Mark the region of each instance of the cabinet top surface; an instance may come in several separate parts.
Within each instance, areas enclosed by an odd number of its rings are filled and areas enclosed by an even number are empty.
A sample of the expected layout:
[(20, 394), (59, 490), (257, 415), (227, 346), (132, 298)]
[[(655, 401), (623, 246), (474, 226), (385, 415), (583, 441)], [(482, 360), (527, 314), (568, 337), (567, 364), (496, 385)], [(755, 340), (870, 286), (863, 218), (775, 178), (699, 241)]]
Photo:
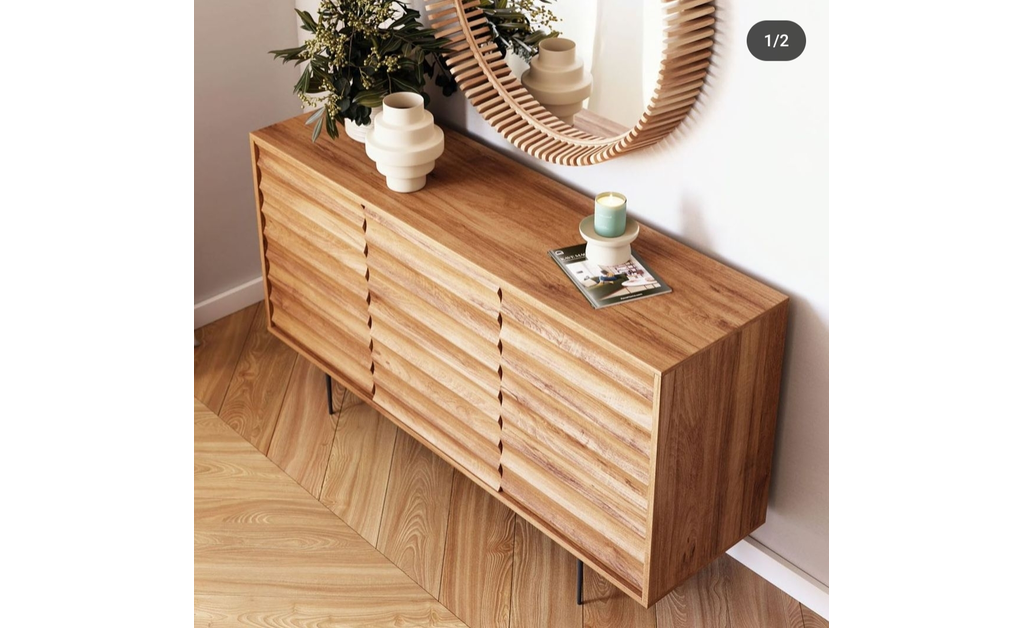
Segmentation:
[(344, 136), (334, 141), (325, 137), (313, 145), (302, 115), (252, 133), (257, 145), (318, 173), (360, 199), (370, 211), (378, 210), (405, 224), (482, 270), (515, 296), (523, 296), (588, 337), (599, 340), (656, 371), (663, 372), (786, 300), (784, 295), (644, 225), (632, 248), (674, 290), (670, 293), (595, 310), (548, 254), (549, 250), (582, 243), (577, 227), (581, 218), (593, 212), (594, 200), (445, 127), (445, 149), (424, 189), (408, 195), (391, 192), (360, 144)]

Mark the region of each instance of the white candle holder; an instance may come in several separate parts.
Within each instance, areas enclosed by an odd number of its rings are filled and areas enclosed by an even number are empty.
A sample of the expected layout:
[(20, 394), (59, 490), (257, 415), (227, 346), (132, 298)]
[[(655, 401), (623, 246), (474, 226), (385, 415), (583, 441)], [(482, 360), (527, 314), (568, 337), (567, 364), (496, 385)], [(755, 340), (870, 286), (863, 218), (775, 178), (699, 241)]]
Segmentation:
[(589, 215), (580, 222), (579, 229), (581, 235), (587, 243), (586, 252), (587, 260), (602, 266), (612, 266), (627, 263), (631, 257), (631, 244), (639, 235), (639, 224), (635, 219), (627, 217), (625, 231), (623, 235), (613, 238), (608, 238), (598, 235), (594, 229), (594, 215)]

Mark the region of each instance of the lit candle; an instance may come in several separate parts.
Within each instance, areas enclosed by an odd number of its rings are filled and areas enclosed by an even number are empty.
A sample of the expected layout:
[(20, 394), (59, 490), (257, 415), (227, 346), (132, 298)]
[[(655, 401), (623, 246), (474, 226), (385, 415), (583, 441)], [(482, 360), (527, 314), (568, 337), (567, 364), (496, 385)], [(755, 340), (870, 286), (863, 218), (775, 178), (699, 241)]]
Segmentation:
[(610, 238), (621, 237), (625, 233), (626, 217), (626, 197), (618, 192), (604, 192), (596, 196), (595, 204), (594, 230), (599, 236)]

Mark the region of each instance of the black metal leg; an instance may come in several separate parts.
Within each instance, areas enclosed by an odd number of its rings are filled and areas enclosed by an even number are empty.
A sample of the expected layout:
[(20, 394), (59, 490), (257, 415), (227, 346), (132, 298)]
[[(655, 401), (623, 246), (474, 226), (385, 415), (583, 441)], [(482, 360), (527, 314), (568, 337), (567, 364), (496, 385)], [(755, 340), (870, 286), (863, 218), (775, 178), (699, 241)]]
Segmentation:
[(333, 415), (334, 411), (333, 398), (333, 383), (331, 375), (325, 373), (327, 392), (327, 399), (329, 415)]
[(582, 597), (583, 581), (583, 564), (581, 560), (577, 559), (577, 586), (576, 597), (577, 605), (582, 605), (583, 601)]

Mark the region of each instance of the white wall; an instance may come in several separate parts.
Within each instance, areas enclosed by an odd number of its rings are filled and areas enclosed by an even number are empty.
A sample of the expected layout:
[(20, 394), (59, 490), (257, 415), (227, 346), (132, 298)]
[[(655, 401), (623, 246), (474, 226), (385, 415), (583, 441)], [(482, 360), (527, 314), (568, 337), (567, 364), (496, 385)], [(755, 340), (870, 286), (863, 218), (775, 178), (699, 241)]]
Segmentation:
[[(790, 320), (774, 470), (767, 523), (751, 536), (823, 583), (828, 584), (829, 475), (828, 404), (828, 15), (826, 2), (767, 0), (755, 3), (719, 0), (716, 54), (706, 94), (684, 126), (656, 147), (597, 166), (578, 168), (553, 166), (517, 151), (486, 124), (459, 94), (449, 99), (433, 98), (431, 109), (443, 121), (587, 194), (611, 188), (626, 193), (631, 213), (647, 223), (791, 296)], [(798, 60), (782, 63), (759, 62), (746, 51), (745, 36), (752, 24), (765, 19), (787, 19), (799, 23), (808, 35), (807, 49)]]
[(270, 0), (195, 0), (195, 111), (194, 298), (197, 303), (236, 287), (260, 275), (259, 259), (248, 136), (249, 132), (298, 113), (302, 110), (291, 90), (298, 76), (294, 69), (275, 60), (266, 51), (297, 46), (292, 3)]

